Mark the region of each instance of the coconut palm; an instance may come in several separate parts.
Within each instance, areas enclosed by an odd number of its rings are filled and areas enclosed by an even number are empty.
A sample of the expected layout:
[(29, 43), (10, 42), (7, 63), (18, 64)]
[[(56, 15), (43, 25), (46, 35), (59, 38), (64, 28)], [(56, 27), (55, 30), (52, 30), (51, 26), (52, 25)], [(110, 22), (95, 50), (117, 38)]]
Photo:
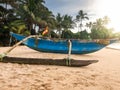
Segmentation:
[(68, 14), (61, 16), (61, 14), (59, 12), (56, 17), (56, 26), (57, 30), (59, 33), (59, 38), (61, 38), (61, 35), (63, 30), (67, 30), (74, 27), (75, 24), (72, 19), (72, 16), (66, 15)]
[(86, 23), (86, 28), (87, 26), (90, 30), (91, 29), (93, 24), (91, 23), (93, 22), (88, 22), (90, 23)]
[(5, 7), (7, 10), (9, 5), (10, 8), (10, 6), (13, 7), (17, 7), (17, 3), (16, 2), (20, 0), (0, 0), (0, 4), (1, 2)]
[(80, 23), (79, 25), (81, 32), (82, 30), (83, 24), (83, 20), (86, 19), (88, 20), (90, 18), (87, 17), (87, 13), (84, 13), (83, 10), (80, 10), (78, 13), (77, 17), (76, 15), (76, 22), (79, 23)]
[(34, 29), (33, 25), (41, 21), (42, 20), (42, 16), (41, 15), (42, 11), (46, 10), (45, 9), (45, 8), (44, 4), (43, 6), (44, 0), (24, 0), (24, 3), (23, 0), (19, 0), (19, 4), (20, 2), (19, 6), (20, 7), (16, 10), (17, 14), (21, 19), (25, 21), (28, 28), (28, 30), (30, 30)]
[(74, 24), (73, 19), (72, 21), (72, 16), (70, 16), (66, 14), (66, 15), (63, 16), (63, 20), (62, 25), (64, 29), (64, 30), (68, 30), (69, 28), (73, 28)]
[(62, 28), (63, 16), (62, 17), (60, 13), (58, 13), (55, 19), (56, 21), (56, 28), (59, 33), (59, 38), (61, 38)]
[(85, 26), (89, 29), (87, 30), (90, 31), (90, 33), (93, 26), (93, 23), (91, 22), (88, 23), (87, 22)]

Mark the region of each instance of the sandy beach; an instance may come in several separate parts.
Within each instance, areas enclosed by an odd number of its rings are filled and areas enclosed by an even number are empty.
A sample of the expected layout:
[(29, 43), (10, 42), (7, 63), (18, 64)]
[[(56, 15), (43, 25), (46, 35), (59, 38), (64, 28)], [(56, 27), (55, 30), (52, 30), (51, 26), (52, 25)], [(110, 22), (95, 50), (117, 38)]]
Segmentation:
[[(101, 50), (94, 53), (83, 55), (72, 55), (70, 56), (74, 59), (83, 60), (99, 60), (99, 62), (97, 63), (92, 64), (88, 66), (82, 67), (69, 67), (65, 66), (49, 65), (32, 65), (26, 64), (8, 63), (4, 63), (0, 62), (0, 90), (120, 90), (120, 50), (108, 48), (105, 48)], [(28, 57), (35, 58), (33, 57), (44, 58), (54, 58), (52, 59), (61, 58), (65, 58), (68, 56), (65, 54), (60, 54), (48, 53), (38, 52), (31, 49), (25, 46), (20, 46), (18, 47), (17, 47), (7, 55), (10, 56), (19, 57), (23, 57), (30, 58)], [(2, 53), (6, 51), (6, 50), (11, 47), (0, 47), (0, 53)]]

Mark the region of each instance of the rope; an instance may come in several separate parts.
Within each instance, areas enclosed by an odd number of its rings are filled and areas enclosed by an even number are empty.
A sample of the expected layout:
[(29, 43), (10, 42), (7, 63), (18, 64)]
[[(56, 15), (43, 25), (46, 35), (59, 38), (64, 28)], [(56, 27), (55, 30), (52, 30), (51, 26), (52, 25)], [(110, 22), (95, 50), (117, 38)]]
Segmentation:
[(0, 61), (3, 61), (3, 58), (7, 55), (4, 53), (2, 54), (0, 54)]
[(68, 58), (66, 60), (66, 64), (67, 66), (71, 66), (71, 57), (70, 59), (72, 45), (71, 40), (68, 40)]
[(12, 36), (10, 36), (9, 45), (10, 46), (11, 46), (12, 40)]

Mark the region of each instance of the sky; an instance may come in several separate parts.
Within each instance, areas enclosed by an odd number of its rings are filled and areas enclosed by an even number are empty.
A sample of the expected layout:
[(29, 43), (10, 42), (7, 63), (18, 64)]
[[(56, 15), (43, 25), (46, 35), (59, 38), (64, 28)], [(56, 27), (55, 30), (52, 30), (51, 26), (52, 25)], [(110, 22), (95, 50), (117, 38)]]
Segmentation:
[(107, 16), (111, 19), (110, 20), (108, 27), (110, 28), (114, 28), (115, 32), (120, 32), (120, 9), (119, 11), (120, 5), (120, 0), (45, 0), (45, 4), (49, 9), (50, 10), (52, 11), (55, 16), (57, 13), (61, 13), (63, 15), (67, 14), (73, 16), (74, 18), (77, 14), (79, 10), (82, 10), (87, 13), (89, 18), (91, 19), (89, 20), (96, 20), (98, 18), (104, 18), (102, 17)]

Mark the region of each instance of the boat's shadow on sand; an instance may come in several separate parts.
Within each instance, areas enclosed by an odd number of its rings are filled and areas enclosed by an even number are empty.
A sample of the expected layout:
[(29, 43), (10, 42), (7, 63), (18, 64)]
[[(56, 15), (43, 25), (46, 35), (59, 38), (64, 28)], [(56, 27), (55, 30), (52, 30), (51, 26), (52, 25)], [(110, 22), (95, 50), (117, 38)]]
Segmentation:
[[(40, 65), (54, 65), (63, 66), (67, 66), (68, 61), (67, 63), (68, 60), (64, 59), (51, 59), (37, 58), (26, 58), (12, 57), (4, 57), (2, 61), (2, 62), (7, 63), (13, 63), (26, 64), (30, 64), (35, 65), (33, 64)], [(77, 60), (71, 59), (70, 62), (70, 66), (74, 67), (78, 67), (90, 65), (90, 64), (98, 62), (98, 60)]]

